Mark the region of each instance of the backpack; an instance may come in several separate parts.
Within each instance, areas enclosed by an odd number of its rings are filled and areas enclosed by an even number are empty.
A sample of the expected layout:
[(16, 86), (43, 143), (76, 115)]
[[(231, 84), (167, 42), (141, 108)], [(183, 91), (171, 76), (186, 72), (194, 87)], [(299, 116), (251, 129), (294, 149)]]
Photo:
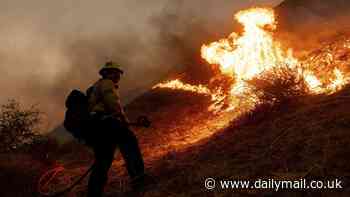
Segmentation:
[(73, 89), (67, 97), (65, 102), (66, 110), (63, 124), (66, 130), (71, 134), (77, 139), (80, 141), (86, 142), (87, 140), (87, 134), (89, 126), (88, 127), (89, 122), (88, 101), (88, 97), (82, 92), (79, 90)]

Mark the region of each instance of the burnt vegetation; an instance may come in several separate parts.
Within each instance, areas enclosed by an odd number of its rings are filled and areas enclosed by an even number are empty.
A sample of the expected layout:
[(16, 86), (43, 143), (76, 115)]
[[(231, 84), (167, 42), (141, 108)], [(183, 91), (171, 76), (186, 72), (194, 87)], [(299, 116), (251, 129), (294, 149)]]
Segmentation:
[(251, 86), (250, 87), (257, 96), (261, 103), (266, 104), (276, 105), (278, 106), (287, 105), (293, 102), (297, 102), (301, 100), (308, 95), (308, 88), (304, 78), (298, 74), (298, 68), (291, 68), (286, 65), (281, 65), (283, 66), (276, 67), (264, 72), (260, 75), (248, 81)]

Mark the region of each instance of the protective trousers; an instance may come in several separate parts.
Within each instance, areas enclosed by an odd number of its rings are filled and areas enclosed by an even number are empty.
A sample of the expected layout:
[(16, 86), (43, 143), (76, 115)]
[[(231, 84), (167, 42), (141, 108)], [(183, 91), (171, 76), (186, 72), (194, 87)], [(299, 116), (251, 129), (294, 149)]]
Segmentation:
[[(121, 126), (119, 122), (112, 118), (103, 121), (99, 121), (98, 126), (104, 130), (103, 132), (97, 133), (101, 135), (95, 137), (95, 142), (93, 146), (94, 153), (95, 159), (94, 167), (90, 176), (88, 187), (88, 197), (98, 197), (102, 196), (104, 188), (108, 178), (108, 172), (114, 159), (114, 154), (117, 147), (118, 147), (126, 164), (127, 170), (130, 177), (133, 189), (138, 190), (142, 190), (144, 178), (144, 164), (141, 152), (138, 143), (137, 139), (133, 132), (129, 128), (125, 126)], [(96, 133), (98, 131), (95, 129)]]

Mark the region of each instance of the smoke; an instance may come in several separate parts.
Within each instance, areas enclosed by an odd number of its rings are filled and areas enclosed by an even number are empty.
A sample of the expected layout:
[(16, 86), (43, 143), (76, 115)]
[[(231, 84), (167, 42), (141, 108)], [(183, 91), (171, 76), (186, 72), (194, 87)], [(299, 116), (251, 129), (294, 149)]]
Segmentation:
[(134, 0), (107, 0), (99, 2), (90, 0), (70, 0), (52, 1), (38, 0), (30, 1), (8, 0), (0, 0), (0, 74), (0, 88), (1, 94), (0, 103), (4, 103), (7, 99), (15, 98), (26, 105), (37, 104), (47, 116), (48, 128), (51, 128), (62, 121), (64, 110), (64, 99), (71, 89), (78, 88), (84, 90), (99, 77), (97, 73), (99, 68), (105, 61), (113, 60), (123, 65), (126, 73), (122, 80), (121, 89), (122, 100), (125, 104), (146, 90), (153, 84), (175, 70), (182, 70), (199, 62), (199, 46), (203, 43), (229, 32), (233, 29), (233, 13), (239, 9), (253, 5), (272, 5), (279, 1), (268, 0), (252, 1), (212, 1), (208, 0), (180, 1), (173, 1), (155, 0), (142, 2)]
[(333, 38), (342, 34), (349, 34), (350, 26), (348, 22), (350, 18), (350, 2), (347, 0), (335, 0), (331, 1), (321, 0), (286, 0), (278, 6), (276, 10), (278, 15), (280, 39), (286, 43), (289, 46), (297, 50), (294, 51), (303, 53), (318, 47), (320, 43), (332, 40)]

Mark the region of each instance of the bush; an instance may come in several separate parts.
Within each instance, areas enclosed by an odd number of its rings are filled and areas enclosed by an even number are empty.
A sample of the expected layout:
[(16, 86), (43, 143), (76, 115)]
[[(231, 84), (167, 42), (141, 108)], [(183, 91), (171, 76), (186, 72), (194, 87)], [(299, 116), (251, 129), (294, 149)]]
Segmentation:
[(22, 109), (19, 103), (15, 100), (10, 100), (5, 104), (1, 105), (0, 110), (0, 152), (8, 151), (11, 150), (16, 149), (24, 145), (28, 144), (32, 144), (37, 136), (39, 135), (38, 131), (41, 119), (41, 112), (35, 107), (37, 106), (32, 106), (26, 109)]
[(286, 65), (282, 65), (284, 66), (275, 67), (270, 70), (264, 72), (260, 75), (246, 82), (251, 86), (252, 90), (256, 95), (261, 103), (276, 105), (287, 104), (291, 102), (297, 101), (302, 98), (308, 94), (308, 87), (299, 68), (298, 67), (292, 68)]

